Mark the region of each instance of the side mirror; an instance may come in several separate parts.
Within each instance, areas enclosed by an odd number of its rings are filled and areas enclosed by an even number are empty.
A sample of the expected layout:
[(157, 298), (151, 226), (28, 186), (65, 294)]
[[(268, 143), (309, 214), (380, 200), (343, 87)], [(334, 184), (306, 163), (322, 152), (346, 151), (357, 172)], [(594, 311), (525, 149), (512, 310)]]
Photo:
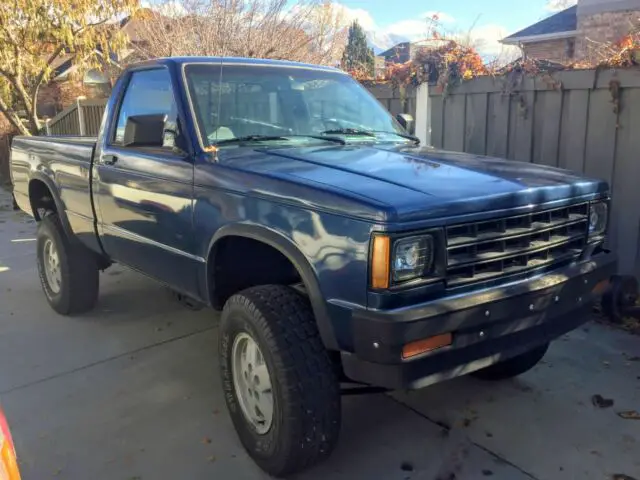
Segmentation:
[(131, 147), (162, 147), (164, 142), (164, 133), (166, 118), (166, 114), (150, 114), (148, 115), (137, 115), (128, 117), (125, 128), (123, 145)]
[(402, 113), (397, 115), (396, 119), (400, 124), (409, 134), (413, 135), (415, 132), (415, 123), (413, 118), (411, 115)]

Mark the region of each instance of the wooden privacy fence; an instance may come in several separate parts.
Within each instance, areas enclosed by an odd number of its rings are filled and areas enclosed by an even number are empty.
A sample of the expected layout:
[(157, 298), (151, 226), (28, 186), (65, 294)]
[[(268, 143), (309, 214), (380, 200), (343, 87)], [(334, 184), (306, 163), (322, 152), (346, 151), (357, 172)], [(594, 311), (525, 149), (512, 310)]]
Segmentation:
[(438, 148), (494, 156), (564, 168), (608, 181), (612, 189), (612, 210), (608, 244), (620, 255), (620, 271), (640, 276), (640, 69), (599, 71), (594, 70), (566, 71), (518, 79), (494, 78), (480, 78), (464, 83), (445, 95), (430, 86), (427, 95), (420, 95), (418, 108), (430, 111), (431, 143)]
[(97, 136), (99, 132), (101, 122), (106, 103), (105, 99), (88, 100), (84, 99), (78, 99), (75, 104), (67, 108), (46, 123), (45, 130), (47, 135), (64, 135), (87, 136)]
[(416, 89), (412, 87), (407, 87), (404, 91), (399, 88), (394, 88), (390, 83), (374, 84), (366, 85), (367, 89), (374, 95), (391, 114), (395, 116), (400, 113), (410, 113), (415, 119), (416, 111)]

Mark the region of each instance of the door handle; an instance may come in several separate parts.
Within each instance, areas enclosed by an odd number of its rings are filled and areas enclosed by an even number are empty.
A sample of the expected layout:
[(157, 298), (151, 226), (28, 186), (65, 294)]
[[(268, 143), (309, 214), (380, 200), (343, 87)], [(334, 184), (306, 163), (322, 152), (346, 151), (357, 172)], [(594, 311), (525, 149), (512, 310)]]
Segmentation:
[(104, 155), (102, 158), (102, 162), (106, 165), (113, 165), (118, 161), (118, 157), (114, 155)]

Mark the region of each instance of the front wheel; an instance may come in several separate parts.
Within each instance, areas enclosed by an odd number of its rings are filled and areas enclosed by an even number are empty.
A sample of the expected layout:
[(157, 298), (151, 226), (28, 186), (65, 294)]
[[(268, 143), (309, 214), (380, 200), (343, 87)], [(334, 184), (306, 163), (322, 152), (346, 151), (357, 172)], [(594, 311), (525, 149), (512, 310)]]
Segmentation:
[(252, 459), (265, 471), (271, 475), (281, 477), (303, 470), (327, 458), (333, 450), (339, 435), (341, 416), (339, 384), (330, 358), (321, 341), (308, 300), (290, 287), (271, 285), (250, 288), (231, 297), (225, 305), (221, 318), (219, 349), (221, 377), (228, 409), (241, 442)]
[(57, 214), (51, 214), (44, 217), (39, 223), (37, 235), (37, 260), (38, 270), (43, 290), (50, 305), (57, 312), (64, 315), (71, 315), (85, 312), (93, 308), (97, 300), (99, 285), (99, 270), (95, 256), (75, 238), (69, 238), (64, 231), (60, 219)]
[(548, 342), (544, 345), (537, 347), (522, 354), (495, 364), (472, 373), (471, 375), (483, 380), (488, 380), (492, 381), (503, 380), (515, 377), (528, 371), (537, 365), (544, 356), (549, 346)]

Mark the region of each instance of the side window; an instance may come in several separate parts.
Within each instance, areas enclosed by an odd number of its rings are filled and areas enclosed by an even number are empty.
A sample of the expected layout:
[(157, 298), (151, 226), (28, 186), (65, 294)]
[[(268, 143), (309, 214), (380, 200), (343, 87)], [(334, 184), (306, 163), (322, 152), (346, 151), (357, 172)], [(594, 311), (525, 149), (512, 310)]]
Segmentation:
[(147, 70), (134, 72), (128, 84), (123, 98), (120, 105), (116, 129), (113, 140), (114, 144), (122, 144), (124, 140), (125, 129), (128, 118), (132, 116), (158, 114), (166, 115), (165, 131), (174, 132), (174, 135), (165, 135), (163, 146), (171, 148), (175, 146), (175, 140), (177, 136), (177, 106), (173, 94), (169, 73), (166, 68)]

